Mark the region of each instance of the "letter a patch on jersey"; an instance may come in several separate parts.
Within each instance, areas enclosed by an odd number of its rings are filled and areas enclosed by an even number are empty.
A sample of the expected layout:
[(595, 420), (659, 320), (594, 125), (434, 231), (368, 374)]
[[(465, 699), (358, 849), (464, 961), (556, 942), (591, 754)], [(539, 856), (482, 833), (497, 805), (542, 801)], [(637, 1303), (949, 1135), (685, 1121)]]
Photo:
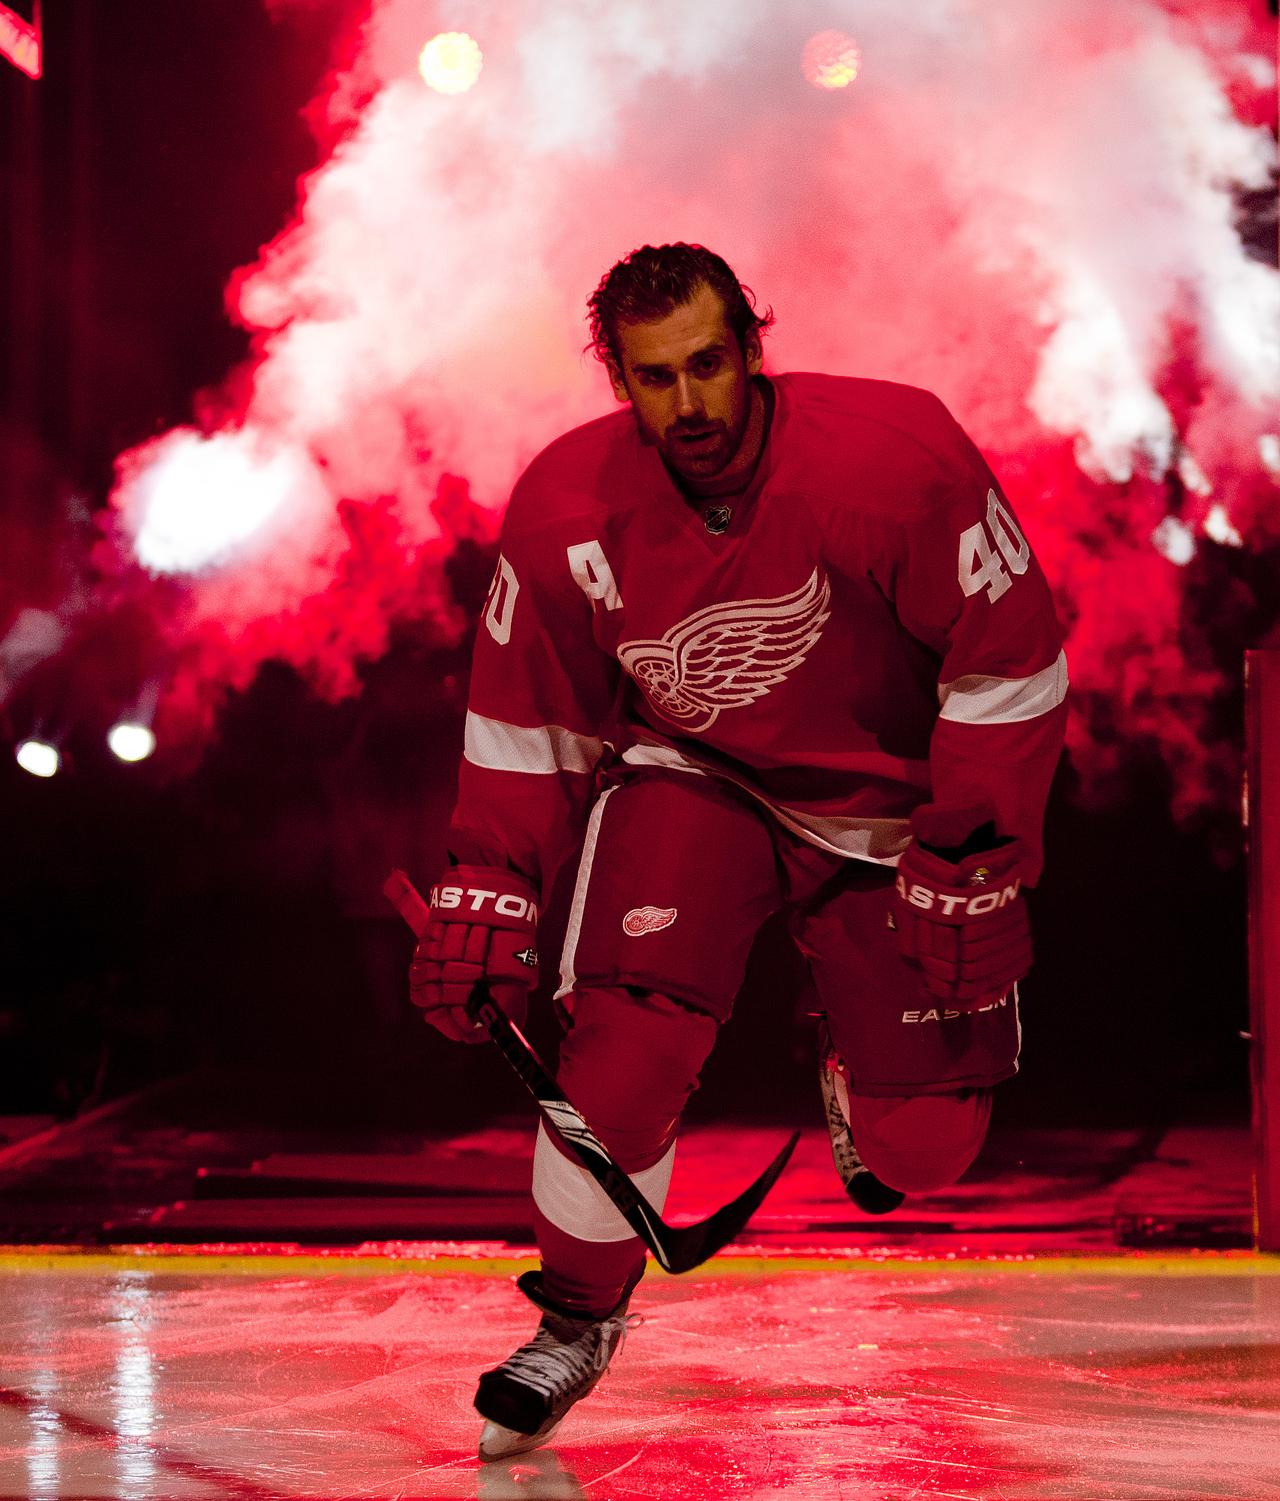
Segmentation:
[(623, 642), (616, 653), (625, 671), (635, 679), (659, 716), (688, 731), (707, 731), (723, 710), (747, 706), (784, 681), (808, 656), (830, 615), (830, 582), (815, 569), (806, 583), (790, 594), (774, 598), (724, 602), (697, 611), (668, 630), (661, 639)]
[(589, 600), (602, 602), (608, 611), (616, 611), (624, 606), (611, 568), (597, 539), (586, 543), (569, 546), (566, 550), (572, 576)]
[(677, 916), (677, 908), (661, 908), (654, 906), (646, 906), (630, 910), (624, 917), (622, 925), (625, 933), (629, 936), (636, 937), (665, 929), (673, 924)]

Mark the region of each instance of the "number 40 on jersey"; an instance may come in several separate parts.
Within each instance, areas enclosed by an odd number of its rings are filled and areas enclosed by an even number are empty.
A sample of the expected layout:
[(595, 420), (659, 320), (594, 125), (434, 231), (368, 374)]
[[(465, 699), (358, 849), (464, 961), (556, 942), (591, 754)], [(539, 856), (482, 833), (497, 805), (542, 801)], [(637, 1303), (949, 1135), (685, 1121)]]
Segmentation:
[(989, 489), (986, 519), (966, 529), (960, 536), (958, 558), (958, 581), (965, 595), (970, 596), (985, 588), (990, 602), (995, 603), (1013, 583), (1010, 574), (1021, 576), (1026, 570), (1030, 560), (1030, 547), (1010, 512), (993, 489)]

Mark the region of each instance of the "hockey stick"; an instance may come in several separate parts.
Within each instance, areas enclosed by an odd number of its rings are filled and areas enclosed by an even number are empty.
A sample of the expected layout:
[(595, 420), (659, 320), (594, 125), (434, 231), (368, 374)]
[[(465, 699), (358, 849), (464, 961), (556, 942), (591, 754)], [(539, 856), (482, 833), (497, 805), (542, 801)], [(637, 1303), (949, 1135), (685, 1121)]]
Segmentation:
[[(717, 1253), (744, 1228), (786, 1165), (801, 1135), (796, 1131), (760, 1177), (739, 1196), (705, 1220), (680, 1229), (667, 1224), (624, 1172), (617, 1166), (579, 1112), (563, 1097), (563, 1093), (518, 1028), (493, 1001), (484, 982), (475, 985), (466, 1006), (468, 1014), (485, 1028), (503, 1056), (529, 1090), (548, 1124), (568, 1149), (580, 1161), (666, 1271), (676, 1274), (691, 1270)], [(395, 869), (384, 882), (384, 893), (419, 937), (425, 931), (431, 912), (404, 872)]]

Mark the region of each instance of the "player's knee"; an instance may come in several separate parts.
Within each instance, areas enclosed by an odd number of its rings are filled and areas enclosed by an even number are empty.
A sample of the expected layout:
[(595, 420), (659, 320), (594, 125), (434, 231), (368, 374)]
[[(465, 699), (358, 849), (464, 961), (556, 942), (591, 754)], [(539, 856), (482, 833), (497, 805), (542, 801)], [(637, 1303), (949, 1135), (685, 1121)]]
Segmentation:
[(864, 1164), (885, 1184), (904, 1193), (929, 1191), (956, 1182), (974, 1161), (986, 1137), (991, 1112), (991, 1089), (975, 1089), (951, 1093), (877, 1098), (849, 1093), (850, 1131)]
[(675, 1135), (679, 1118), (717, 1033), (714, 1019), (659, 994), (630, 992), (620, 987), (602, 987), (574, 993), (571, 1027), (561, 1048), (558, 1076), (565, 1092), (623, 1168), (632, 1171), (648, 1166), (666, 1151)]

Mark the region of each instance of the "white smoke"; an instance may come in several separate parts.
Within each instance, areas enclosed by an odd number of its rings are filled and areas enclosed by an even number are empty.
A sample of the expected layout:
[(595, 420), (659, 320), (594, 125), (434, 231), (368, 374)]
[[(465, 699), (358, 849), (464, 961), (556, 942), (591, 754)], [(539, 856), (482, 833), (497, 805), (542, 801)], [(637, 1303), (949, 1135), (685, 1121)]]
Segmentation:
[[(686, 238), (714, 247), (779, 315), (766, 352), (771, 369), (806, 368), (908, 381), (937, 391), (986, 448), (1013, 464), (1069, 440), (1082, 473), (1101, 483), (1182, 474), (1189, 499), (1178, 525), (1253, 544), (1280, 531), (1267, 438), (1280, 428), (1280, 274), (1249, 256), (1235, 224), (1237, 194), (1264, 188), (1275, 174), (1274, 73), (1265, 18), (1230, 0), (918, 0), (701, 0), (450, 0), (373, 0), (352, 64), (331, 83), (326, 109), (340, 143), (302, 185), (297, 216), (234, 288), (236, 313), (255, 334), (257, 363), (235, 441), (243, 451), (294, 455), (289, 495), (323, 515), (262, 553), (261, 575), (218, 595), (218, 608), (266, 614), (325, 586), (323, 569), (344, 554), (339, 502), (390, 506), (408, 567), (440, 533), (431, 505), (442, 475), (464, 476), (480, 503), (499, 509), (518, 470), (554, 435), (612, 405), (604, 377), (583, 354), (585, 297), (616, 258), (640, 244)], [(422, 46), (435, 31), (467, 31), (485, 55), (477, 86), (453, 97), (427, 89), (416, 69)], [(823, 92), (805, 83), (800, 58), (809, 36), (835, 27), (855, 38), (862, 62), (850, 88)], [(1086, 517), (1056, 515), (1048, 486), (1018, 501), (1047, 550), (1083, 548)], [(131, 532), (147, 536), (149, 452), (124, 466), (115, 502)], [(1156, 517), (1142, 511), (1121, 528), (1149, 554)], [(1171, 396), (1172, 372), (1190, 358), (1192, 398)], [(289, 658), (305, 666), (308, 647), (294, 630)], [(250, 567), (242, 538), (229, 569)], [(371, 625), (358, 637), (373, 651), (382, 637)]]
[(1047, 428), (1078, 436), (1082, 466), (1113, 480), (1126, 480), (1135, 469), (1158, 474), (1169, 470), (1176, 443), (1172, 417), (1155, 390), (1171, 321), (1189, 299), (1206, 365), (1260, 414), (1280, 396), (1280, 279), (1272, 268), (1247, 259), (1233, 222), (1233, 188), (1262, 189), (1274, 170), (1275, 150), (1268, 132), (1241, 124), (1232, 113), (1207, 58), (1165, 33), (1153, 32), (1071, 76), (1068, 97), (1044, 100), (1049, 111), (1061, 109), (1067, 127), (1032, 177), (1050, 185), (1023, 221), (1011, 226), (1049, 280), (1041, 318), (1053, 330), (1042, 349), (1029, 405)]
[[(722, 246), (766, 291), (804, 281), (807, 308), (785, 305), (779, 341), (794, 364), (846, 350), (843, 368), (908, 376), (924, 337), (911, 323), (895, 348), (896, 300), (923, 303), (948, 339), (964, 313), (940, 307), (958, 253), (970, 275), (994, 277), (988, 295), (1022, 303), (1040, 350), (1022, 397), (1045, 428), (1074, 436), (1086, 471), (1116, 479), (1169, 468), (1178, 436), (1157, 385), (1171, 316), (1189, 304), (1206, 362), (1247, 406), (1261, 410), (1280, 395), (1280, 276), (1245, 255), (1233, 223), (1233, 189), (1265, 186), (1276, 160), (1269, 134), (1234, 117), (1223, 79), (1244, 70), (1262, 88), (1273, 75), (1225, 4), (1201, 6), (1202, 30), (1147, 0), (1076, 4), (1023, 0), (1018, 5), (850, 3), (641, 0), (475, 0), (438, 8), (436, 19), (475, 34), (486, 54), (481, 87), (448, 100), (423, 89), (414, 65), (430, 25), (422, 0), (379, 0), (356, 71), (374, 97), (330, 162), (309, 180), (299, 222), (242, 288), (241, 316), (269, 333), (249, 420), (319, 450), (338, 493), (381, 494), (420, 474), (423, 429), (429, 429), (433, 467), (458, 470), (493, 504), (538, 443), (601, 406), (602, 386), (580, 365), (581, 301), (602, 270), (635, 243), (683, 235)], [(862, 46), (863, 74), (846, 99), (818, 97), (799, 77), (799, 48), (814, 28), (845, 25)], [(833, 198), (820, 238), (797, 240), (798, 194), (817, 189)], [(907, 259), (884, 307), (871, 277), (888, 250)], [(923, 232), (905, 246), (888, 237), (913, 218)], [(942, 370), (965, 405), (965, 371)]]
[(20, 609), (0, 641), (0, 705), (4, 704), (13, 689), (29, 672), (60, 649), (65, 642), (67, 631), (64, 623), (49, 611), (27, 607)]
[(250, 540), (278, 542), (286, 523), (308, 525), (327, 508), (327, 492), (305, 452), (266, 442), (260, 432), (231, 430), (206, 437), (192, 430), (176, 429), (150, 446), (129, 494), (129, 505), (136, 507), (135, 552), (143, 566), (156, 573), (195, 573), (233, 561)]

